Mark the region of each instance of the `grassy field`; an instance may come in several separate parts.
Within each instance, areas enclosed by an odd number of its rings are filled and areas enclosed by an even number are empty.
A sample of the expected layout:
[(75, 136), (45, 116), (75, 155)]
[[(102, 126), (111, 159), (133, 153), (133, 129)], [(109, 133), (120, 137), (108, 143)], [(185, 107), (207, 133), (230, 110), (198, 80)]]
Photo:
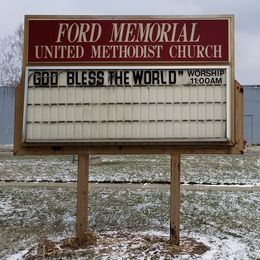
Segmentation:
[[(245, 257), (236, 259), (257, 259), (260, 254), (260, 228), (259, 221), (260, 209), (259, 205), (260, 193), (230, 192), (190, 192), (184, 191), (182, 195), (181, 220), (181, 236), (188, 236), (205, 242), (212, 250), (213, 257), (225, 259), (225, 254), (232, 259), (243, 256)], [(0, 244), (0, 258), (4, 260), (6, 256), (28, 248), (42, 238), (47, 237), (55, 240), (72, 235), (75, 231), (75, 216), (76, 194), (75, 188), (39, 187), (27, 187), (19, 188), (2, 187), (0, 192), (1, 204), (0, 236), (3, 238)], [(118, 188), (114, 189), (94, 187), (90, 190), (89, 221), (90, 227), (98, 233), (120, 232), (160, 234), (167, 236), (169, 232), (169, 191), (162, 189), (122, 189)], [(226, 248), (230, 244), (234, 248)], [(103, 255), (95, 255), (100, 258)]]
[[(259, 259), (260, 255), (260, 193), (216, 191), (212, 192), (192, 191), (183, 191), (181, 199), (181, 237), (188, 236), (204, 243), (211, 249), (202, 256), (196, 255), (193, 259)], [(10, 183), (0, 186), (0, 259), (19, 259), (23, 251), (28, 249), (44, 237), (56, 240), (73, 235), (75, 230), (76, 190), (74, 185), (47, 186), (42, 184), (29, 186), (21, 186)], [(145, 188), (146, 186), (124, 188), (93, 185), (89, 195), (89, 226), (99, 234), (151, 234), (169, 237), (169, 190), (163, 186), (155, 188)], [(184, 156), (182, 162), (182, 181), (187, 182), (193, 181), (200, 182), (244, 182), (254, 184), (260, 183), (259, 160), (257, 156), (244, 156), (240, 157), (230, 156)], [(90, 167), (90, 178), (94, 181), (106, 180), (147, 181), (169, 180), (170, 161), (168, 156), (106, 156), (102, 165)], [(69, 157), (57, 158), (40, 157), (42, 158), (1, 156), (0, 163), (0, 175), (2, 180), (12, 179), (17, 180), (76, 180), (76, 166)], [(105, 259), (116, 259), (129, 256), (121, 247), (115, 247), (112, 258), (98, 248), (83, 253), (82, 259), (90, 258)], [(179, 256), (178, 259), (187, 259), (187, 256)], [(135, 260), (137, 255), (132, 255)], [(75, 258), (80, 259), (79, 255)]]
[[(228, 183), (260, 184), (260, 157), (257, 155), (248, 156), (244, 155), (234, 156), (236, 155), (197, 155), (195, 156), (188, 155), (182, 156), (181, 167), (181, 180), (185, 183), (192, 182)], [(90, 181), (124, 181), (131, 182), (140, 181), (144, 182), (159, 181), (169, 181), (170, 175), (170, 157), (163, 155), (131, 155), (126, 156), (102, 156), (103, 163), (98, 166), (94, 166), (90, 167)], [(77, 163), (73, 163), (72, 157), (29, 157), (27, 156), (15, 157), (7, 155), (0, 155), (0, 180), (35, 181), (76, 181), (77, 167)]]

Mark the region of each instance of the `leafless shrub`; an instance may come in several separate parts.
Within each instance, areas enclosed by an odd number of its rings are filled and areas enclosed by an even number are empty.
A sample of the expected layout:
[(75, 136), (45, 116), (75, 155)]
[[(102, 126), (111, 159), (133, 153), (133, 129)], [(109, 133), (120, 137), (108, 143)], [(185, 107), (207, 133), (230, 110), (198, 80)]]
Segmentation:
[(15, 87), (20, 82), (22, 66), (23, 43), (23, 27), (24, 26), (20, 25), (13, 34), (10, 35), (4, 38), (0, 39), (0, 86), (6, 86)]

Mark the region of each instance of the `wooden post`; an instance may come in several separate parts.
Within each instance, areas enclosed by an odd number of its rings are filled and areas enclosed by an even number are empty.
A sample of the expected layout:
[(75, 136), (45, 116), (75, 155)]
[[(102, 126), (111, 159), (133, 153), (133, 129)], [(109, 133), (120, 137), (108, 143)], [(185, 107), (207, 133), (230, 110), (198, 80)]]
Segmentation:
[(179, 245), (180, 243), (180, 154), (172, 154), (171, 157), (171, 175), (170, 196), (170, 243), (175, 245)]
[(244, 140), (244, 104), (243, 89), (239, 84), (239, 83), (235, 81), (235, 88), (236, 86), (235, 95), (235, 119), (236, 129), (235, 133), (236, 139), (236, 147), (238, 151), (238, 152), (243, 153), (245, 147)]
[(76, 221), (76, 233), (79, 238), (83, 238), (88, 226), (88, 187), (89, 165), (89, 155), (79, 155), (78, 158), (78, 170), (77, 191), (77, 200)]

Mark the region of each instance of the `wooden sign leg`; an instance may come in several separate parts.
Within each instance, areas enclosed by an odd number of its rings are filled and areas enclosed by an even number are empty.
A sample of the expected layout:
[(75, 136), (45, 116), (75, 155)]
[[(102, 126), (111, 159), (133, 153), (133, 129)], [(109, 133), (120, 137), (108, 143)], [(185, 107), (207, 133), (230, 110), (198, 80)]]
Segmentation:
[(180, 243), (180, 154), (172, 154), (171, 157), (171, 175), (170, 196), (170, 243), (175, 245), (179, 245)]
[(78, 170), (77, 191), (77, 200), (76, 221), (76, 233), (77, 235), (80, 239), (84, 237), (84, 233), (87, 231), (88, 223), (88, 187), (89, 165), (89, 155), (79, 155), (78, 158)]

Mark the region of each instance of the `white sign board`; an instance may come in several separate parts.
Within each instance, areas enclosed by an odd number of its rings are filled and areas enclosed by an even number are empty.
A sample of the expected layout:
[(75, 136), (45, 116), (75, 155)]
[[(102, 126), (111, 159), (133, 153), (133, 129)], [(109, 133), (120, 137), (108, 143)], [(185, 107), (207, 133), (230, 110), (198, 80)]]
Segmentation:
[(26, 143), (39, 142), (125, 142), (202, 141), (227, 141), (230, 136), (230, 70), (228, 66), (175, 67), (171, 66), (150, 67), (91, 67), (30, 67), (26, 69), (26, 84), (25, 89), (23, 138)]

